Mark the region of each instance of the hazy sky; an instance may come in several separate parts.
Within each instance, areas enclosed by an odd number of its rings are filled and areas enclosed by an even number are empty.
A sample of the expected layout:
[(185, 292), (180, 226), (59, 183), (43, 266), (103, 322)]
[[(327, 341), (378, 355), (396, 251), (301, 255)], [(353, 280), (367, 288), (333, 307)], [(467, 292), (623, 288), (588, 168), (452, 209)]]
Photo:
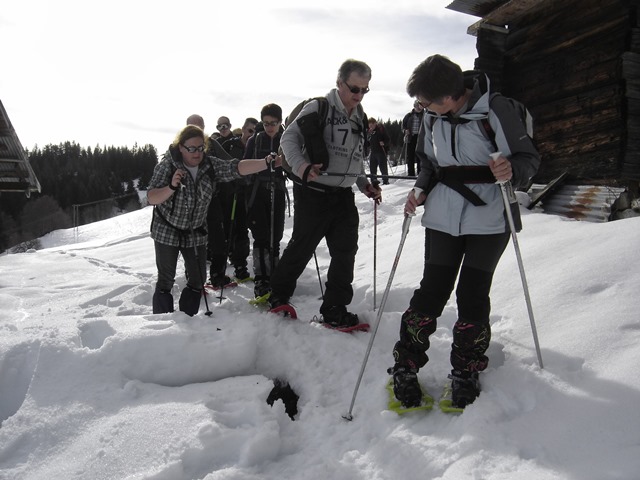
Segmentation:
[(479, 19), (445, 9), (452, 0), (323, 0), (313, 3), (296, 0), (251, 1), (246, 0), (171, 2), (163, 0), (112, 0), (100, 3), (83, 0), (37, 0), (20, 2), (4, 0), (0, 13), (0, 43), (3, 47), (0, 97), (25, 149), (72, 140), (84, 146), (152, 144), (163, 151), (191, 113), (200, 113), (205, 119), (207, 133), (214, 131), (218, 116), (229, 116), (234, 127), (240, 127), (247, 116), (259, 117), (260, 107), (271, 102), (279, 104), (286, 115), (300, 100), (327, 93), (335, 84), (338, 66), (349, 57), (369, 63), (374, 74), (363, 104), (369, 117), (400, 119), (411, 107), (412, 102), (405, 92), (405, 84), (413, 68), (430, 54), (443, 53), (466, 69), (472, 68), (476, 55), (475, 38), (466, 33), (467, 27)]

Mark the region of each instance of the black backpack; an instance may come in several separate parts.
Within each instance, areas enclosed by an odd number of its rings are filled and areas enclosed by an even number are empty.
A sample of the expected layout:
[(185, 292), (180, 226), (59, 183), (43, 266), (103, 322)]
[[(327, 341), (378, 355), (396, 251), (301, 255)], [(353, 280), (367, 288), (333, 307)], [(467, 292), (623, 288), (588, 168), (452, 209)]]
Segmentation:
[[(323, 131), (328, 113), (328, 101), (326, 97), (315, 97), (303, 101), (296, 105), (289, 115), (285, 118), (284, 128), (285, 130), (298, 116), (303, 107), (311, 101), (316, 100), (318, 103), (318, 110), (296, 120), (305, 139), (305, 148), (309, 154), (310, 158), (314, 164), (323, 164), (322, 170), (326, 170), (328, 166), (329, 155), (323, 137)], [(297, 178), (290, 165), (286, 160), (282, 147), (280, 146), (278, 154), (282, 156), (282, 167), (289, 179), (293, 177)]]

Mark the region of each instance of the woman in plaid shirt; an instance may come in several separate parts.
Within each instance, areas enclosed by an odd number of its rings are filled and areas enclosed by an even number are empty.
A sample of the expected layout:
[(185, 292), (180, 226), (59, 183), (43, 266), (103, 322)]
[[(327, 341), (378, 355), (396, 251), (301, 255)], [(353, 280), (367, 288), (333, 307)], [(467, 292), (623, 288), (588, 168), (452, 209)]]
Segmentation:
[(188, 283), (182, 291), (179, 301), (179, 309), (189, 315), (194, 315), (198, 312), (206, 273), (207, 226), (206, 221), (207, 213), (217, 182), (226, 182), (265, 170), (273, 160), (278, 167), (281, 159), (268, 156), (264, 159), (224, 160), (206, 155), (206, 136), (203, 130), (194, 125), (187, 125), (178, 134), (154, 170), (147, 195), (149, 204), (154, 205), (150, 236), (154, 241), (158, 278), (153, 298), (153, 313), (166, 313), (174, 311), (171, 291), (174, 285), (178, 256), (180, 252), (184, 259)]

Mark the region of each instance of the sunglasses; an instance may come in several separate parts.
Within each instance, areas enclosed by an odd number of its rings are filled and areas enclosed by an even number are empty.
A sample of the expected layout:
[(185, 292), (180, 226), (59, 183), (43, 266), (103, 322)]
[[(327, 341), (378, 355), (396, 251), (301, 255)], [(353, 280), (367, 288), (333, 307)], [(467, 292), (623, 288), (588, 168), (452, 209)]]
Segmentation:
[(220, 130), (225, 130), (230, 128), (230, 124), (226, 123), (223, 123), (216, 126), (217, 130), (222, 131)]
[(370, 90), (368, 86), (366, 87), (354, 87), (350, 86), (345, 82), (343, 82), (347, 87), (351, 93), (355, 94), (359, 94), (361, 93), (363, 95), (369, 92)]
[(273, 127), (279, 125), (280, 122), (276, 121), (264, 121), (263, 124), (266, 127)]
[(204, 144), (197, 147), (193, 146), (187, 146), (183, 144), (182, 143), (182, 147), (186, 149), (188, 153), (194, 153), (198, 152), (200, 153), (204, 152), (205, 148)]

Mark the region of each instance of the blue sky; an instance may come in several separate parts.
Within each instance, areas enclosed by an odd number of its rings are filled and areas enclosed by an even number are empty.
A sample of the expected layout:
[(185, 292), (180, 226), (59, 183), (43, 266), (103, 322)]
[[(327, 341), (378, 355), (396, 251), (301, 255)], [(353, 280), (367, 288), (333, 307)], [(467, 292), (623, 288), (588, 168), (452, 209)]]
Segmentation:
[(70, 140), (85, 146), (151, 144), (163, 151), (190, 113), (203, 114), (209, 134), (214, 129), (218, 116), (229, 116), (234, 127), (240, 127), (247, 116), (257, 116), (265, 103), (278, 103), (286, 113), (304, 98), (324, 94), (334, 86), (338, 67), (347, 57), (366, 61), (373, 69), (371, 91), (362, 103), (370, 117), (400, 119), (412, 106), (404, 87), (413, 68), (426, 57), (437, 52), (448, 56), (466, 69), (472, 68), (476, 56), (475, 41), (465, 30), (478, 19), (445, 9), (451, 0), (410, 0), (394, 2), (353, 0), (348, 2), (325, 0), (309, 5), (294, 0), (226, 2), (194, 1), (189, 3), (115, 0), (101, 4), (79, 0), (7, 2), (0, 12), (0, 43), (13, 46), (3, 53), (4, 72), (0, 79), (0, 97), (25, 148)]

